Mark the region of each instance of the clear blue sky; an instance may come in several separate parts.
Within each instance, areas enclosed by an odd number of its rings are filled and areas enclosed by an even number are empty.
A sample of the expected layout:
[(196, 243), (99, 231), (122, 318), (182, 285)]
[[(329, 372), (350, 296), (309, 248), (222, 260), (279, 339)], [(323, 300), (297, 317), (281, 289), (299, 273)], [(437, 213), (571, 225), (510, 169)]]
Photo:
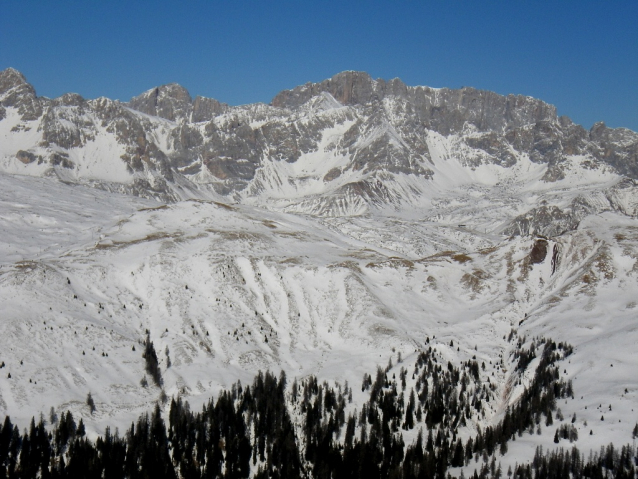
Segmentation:
[(471, 2), (415, 0), (373, 1), (262, 1), (233, 0), (137, 1), (0, 0), (0, 70), (11, 66), (23, 72), (40, 95), (54, 97), (71, 90), (87, 98), (103, 96), (125, 100), (157, 85), (178, 81), (194, 95), (208, 96), (234, 105), (269, 100), (278, 92), (309, 81), (320, 81), (344, 70), (364, 70), (376, 78), (401, 78), (406, 84), (456, 88), (465, 86), (537, 97), (557, 106), (559, 112), (588, 128), (597, 121), (638, 130), (638, 1), (500, 1), (484, 0)]

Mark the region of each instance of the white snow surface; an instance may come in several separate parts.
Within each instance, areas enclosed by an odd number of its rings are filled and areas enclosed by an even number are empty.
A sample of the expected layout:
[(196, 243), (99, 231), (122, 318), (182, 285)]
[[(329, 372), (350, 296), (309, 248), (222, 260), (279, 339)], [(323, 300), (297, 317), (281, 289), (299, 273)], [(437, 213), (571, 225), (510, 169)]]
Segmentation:
[[(548, 255), (541, 264), (528, 263), (536, 237), (505, 237), (499, 233), (507, 221), (539, 204), (554, 204), (566, 209), (577, 196), (607, 202), (603, 193), (622, 179), (613, 173), (581, 171), (576, 157), (564, 180), (550, 184), (540, 181), (546, 167), (521, 157), (513, 169), (488, 164), (469, 169), (454, 148), (454, 139), (431, 136), (429, 142), (436, 181), (397, 174), (382, 181), (402, 199), (392, 207), (374, 209), (344, 201), (343, 210), (317, 217), (306, 213), (320, 211), (326, 187), (315, 179), (343, 161), (337, 156), (306, 155), (294, 165), (266, 161), (259, 180), (274, 185), (263, 196), (265, 208), (254, 198), (246, 205), (194, 199), (167, 205), (54, 180), (0, 173), (0, 363), (0, 411), (22, 426), (41, 412), (69, 410), (83, 419), (93, 436), (103, 433), (106, 426), (125, 428), (159, 399), (161, 388), (139, 384), (145, 374), (142, 342), (148, 329), (160, 359), (166, 395), (185, 397), (195, 410), (238, 379), (248, 384), (258, 370), (286, 371), (290, 381), (312, 374), (330, 382), (349, 382), (355, 391), (352, 411), (367, 398), (360, 390), (362, 376), (400, 354), (409, 371), (428, 336), (443, 359), (457, 365), (475, 355), (488, 366), (483, 378), (496, 384), (500, 399), (484, 419), (460, 432), (465, 439), (481, 427), (496, 423), (521, 390), (506, 391), (514, 371), (509, 354), (515, 345), (506, 339), (512, 329), (529, 340), (542, 336), (574, 345), (576, 352), (560, 365), (564, 378), (573, 380), (575, 399), (559, 405), (567, 421), (576, 412), (581, 452), (610, 443), (627, 444), (638, 417), (638, 227), (635, 190), (621, 190), (614, 198), (620, 212), (609, 211), (586, 217), (576, 230), (548, 240)], [(502, 465), (530, 460), (538, 444), (552, 450), (555, 426), (511, 442)], [(84, 398), (91, 392), (98, 410), (91, 414)], [(407, 444), (416, 438), (417, 429), (403, 433)], [(551, 263), (554, 247), (560, 255), (554, 272)], [(328, 146), (332, 136), (326, 131), (321, 145)], [(286, 183), (277, 187), (277, 175), (285, 176)], [(495, 366), (503, 356), (504, 368)]]

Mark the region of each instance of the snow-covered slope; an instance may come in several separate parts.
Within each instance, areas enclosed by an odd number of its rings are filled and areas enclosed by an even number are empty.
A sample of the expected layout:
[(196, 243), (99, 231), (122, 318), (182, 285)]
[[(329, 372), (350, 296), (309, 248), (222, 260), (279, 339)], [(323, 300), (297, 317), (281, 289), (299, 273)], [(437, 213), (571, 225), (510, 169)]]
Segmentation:
[[(499, 420), (519, 396), (536, 363), (521, 377), (515, 367), (516, 337), (526, 345), (540, 337), (574, 345), (574, 352), (561, 366), (565, 380), (572, 380), (576, 396), (560, 406), (565, 417), (577, 416), (580, 450), (629, 441), (638, 411), (635, 371), (638, 367), (638, 195), (635, 170), (636, 133), (597, 126), (589, 132), (556, 115), (553, 107), (527, 97), (505, 97), (469, 89), (457, 91), (407, 87), (396, 80), (385, 82), (350, 72), (278, 95), (270, 105), (229, 106), (199, 97), (194, 100), (177, 84), (150, 90), (126, 105), (106, 99), (85, 100), (71, 94), (54, 100), (40, 98), (17, 71), (0, 72), (0, 365), (0, 411), (22, 425), (39, 412), (71, 410), (96, 435), (108, 425), (125, 427), (164, 395), (187, 398), (194, 410), (239, 379), (249, 383), (258, 370), (286, 371), (290, 379), (311, 376), (354, 386), (353, 410), (368, 398), (359, 388), (363, 375), (403, 356), (390, 372), (411, 369), (428, 340), (442, 360), (458, 366), (473, 357), (487, 365), (480, 378), (493, 386), (495, 401), (458, 433), (463, 438)], [(505, 464), (532, 458), (535, 445), (553, 446), (553, 427), (512, 442)], [(160, 388), (147, 377), (142, 351), (148, 333), (158, 353), (164, 383)], [(84, 399), (90, 391), (98, 408), (92, 415)], [(407, 444), (416, 438), (416, 429), (404, 433)]]
[[(565, 416), (578, 415), (582, 450), (612, 441), (627, 441), (636, 418), (638, 395), (634, 378), (638, 366), (636, 317), (638, 238), (636, 220), (613, 212), (585, 218), (576, 230), (547, 240), (526, 236), (509, 237), (457, 224), (463, 216), (449, 218), (449, 224), (389, 216), (362, 216), (353, 221), (317, 218), (207, 201), (188, 201), (164, 205), (78, 186), (2, 174), (2, 236), (0, 349), (5, 366), (0, 377), (0, 411), (23, 423), (40, 412), (71, 410), (98, 433), (107, 425), (123, 427), (158, 400), (162, 390), (153, 384), (139, 385), (144, 376), (143, 341), (148, 330), (158, 352), (167, 396), (180, 395), (196, 407), (238, 379), (248, 383), (258, 370), (286, 370), (291, 380), (313, 374), (322, 379), (358, 385), (364, 373), (371, 373), (401, 352), (406, 368), (429, 339), (445, 361), (459, 365), (474, 355), (487, 365), (484, 377), (496, 385), (496, 401), (481, 422), (468, 425), (467, 433), (498, 420), (517, 395), (505, 390), (516, 373), (508, 357), (515, 347), (507, 338), (513, 328), (519, 337), (547, 337), (576, 347), (563, 376), (573, 381), (576, 399), (561, 407)], [(534, 448), (520, 450), (528, 443), (520, 440), (512, 450), (519, 462)], [(527, 442), (552, 444), (552, 428)], [(98, 409), (92, 416), (84, 400), (90, 391)], [(614, 407), (601, 422), (599, 405)], [(450, 204), (439, 207), (450, 215)]]

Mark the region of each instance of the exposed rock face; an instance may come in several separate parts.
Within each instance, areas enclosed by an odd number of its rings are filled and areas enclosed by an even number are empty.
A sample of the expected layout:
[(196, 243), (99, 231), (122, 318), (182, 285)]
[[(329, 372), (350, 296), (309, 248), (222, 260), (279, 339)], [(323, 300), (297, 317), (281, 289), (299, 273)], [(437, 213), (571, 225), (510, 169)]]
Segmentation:
[(531, 209), (525, 213), (515, 217), (501, 232), (509, 236), (524, 235), (539, 235), (551, 237), (561, 235), (566, 232), (576, 229), (581, 221), (589, 215), (610, 211), (617, 211), (632, 217), (638, 216), (638, 182), (630, 179), (625, 179), (606, 189), (601, 189), (585, 195), (580, 195), (573, 199), (566, 208), (562, 209), (553, 205), (543, 205)]
[(42, 102), (36, 96), (35, 89), (28, 83), (23, 75), (15, 69), (10, 68), (0, 72), (0, 103), (3, 108), (10, 107), (17, 108), (23, 120), (27, 121), (34, 120), (40, 117), (42, 113)]
[(45, 110), (40, 127), (42, 134), (41, 146), (48, 147), (59, 147), (65, 149), (78, 148), (95, 139), (96, 127), (87, 114), (87, 106), (85, 100), (78, 95), (67, 94), (59, 98), (51, 101), (49, 107)]
[(602, 121), (594, 125), (589, 133), (589, 139), (593, 142), (592, 149), (598, 148), (596, 152), (599, 157), (612, 166), (620, 173), (634, 179), (638, 179), (638, 134), (625, 128), (609, 129)]
[(203, 122), (212, 120), (216, 116), (223, 114), (229, 110), (229, 106), (214, 99), (205, 97), (197, 96), (192, 104), (191, 121), (195, 123)]
[(36, 161), (36, 156), (32, 153), (27, 151), (21, 150), (19, 150), (16, 154), (16, 158), (23, 163), (26, 164), (32, 163), (32, 162)]
[[(409, 204), (438, 182), (435, 163), (453, 158), (470, 172), (487, 164), (510, 170), (524, 160), (544, 167), (542, 181), (555, 182), (564, 179), (578, 158), (578, 168), (609, 171), (634, 179), (638, 178), (638, 134), (627, 129), (609, 129), (601, 122), (588, 131), (565, 117), (557, 117), (555, 107), (536, 99), (518, 95), (500, 95), (467, 87), (457, 90), (407, 86), (399, 80), (374, 80), (367, 73), (347, 71), (319, 83), (309, 83), (277, 94), (270, 105), (260, 104), (232, 107), (209, 98), (193, 97), (177, 83), (151, 89), (125, 104), (103, 98), (88, 101), (73, 93), (52, 100), (37, 97), (34, 89), (16, 69), (0, 71), (0, 121), (12, 121), (12, 133), (39, 132), (27, 143), (5, 153), (5, 157), (30, 167), (46, 165), (63, 174), (66, 181), (81, 181), (85, 174), (95, 186), (167, 200), (213, 193), (242, 201), (258, 198), (288, 203), (295, 210), (328, 215), (357, 214), (367, 208)], [(608, 208), (628, 209), (620, 191), (609, 191), (596, 200), (581, 199), (568, 206), (540, 205), (519, 216), (503, 229), (503, 233), (554, 235), (576, 227), (585, 214)]]
[(542, 206), (533, 209), (522, 215), (514, 219), (511, 225), (504, 230), (504, 233), (510, 235), (532, 235), (557, 236), (567, 231), (575, 229), (578, 225), (579, 220), (577, 216), (571, 212), (566, 212), (555, 206)]
[(149, 115), (158, 116), (173, 121), (186, 117), (190, 112), (192, 100), (187, 90), (178, 84), (173, 83), (149, 90), (141, 95), (131, 99), (128, 106)]
[(350, 71), (338, 74), (330, 79), (314, 84), (310, 83), (278, 94), (272, 101), (273, 106), (291, 109), (297, 108), (322, 92), (327, 92), (344, 105), (364, 105), (380, 102), (387, 98), (399, 99), (409, 104), (412, 115), (421, 122), (428, 124), (430, 129), (446, 135), (451, 133), (460, 132), (466, 123), (472, 124), (480, 131), (498, 130), (516, 128), (544, 121), (556, 121), (556, 107), (529, 97), (511, 95), (503, 96), (487, 91), (465, 88), (459, 90), (441, 89), (433, 89), (426, 87), (408, 87), (397, 78), (389, 81), (373, 80), (367, 73)]
[(530, 253), (530, 260), (531, 264), (535, 264), (542, 263), (545, 259), (547, 255), (548, 247), (548, 242), (543, 239), (536, 240), (532, 249)]
[(144, 113), (173, 121), (199, 122), (209, 121), (216, 116), (228, 110), (228, 106), (210, 98), (198, 97), (193, 101), (188, 91), (177, 83), (173, 83), (152, 89), (136, 97), (132, 98), (128, 104), (131, 108)]

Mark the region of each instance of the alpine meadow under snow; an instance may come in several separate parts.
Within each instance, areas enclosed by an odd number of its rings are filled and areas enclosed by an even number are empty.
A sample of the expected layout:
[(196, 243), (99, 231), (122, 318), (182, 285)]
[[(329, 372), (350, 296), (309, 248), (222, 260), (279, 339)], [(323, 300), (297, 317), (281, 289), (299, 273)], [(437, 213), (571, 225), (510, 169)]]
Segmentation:
[[(552, 412), (535, 411), (535, 425), (501, 447), (460, 464), (450, 451), (447, 473), (468, 476), (495, 457), (502, 469), (532, 462), (539, 445), (546, 451), (575, 445), (586, 456), (611, 443), (619, 447), (632, 443), (638, 412), (638, 133), (597, 124), (588, 132), (540, 100), (471, 89), (452, 90), (405, 86), (400, 80), (374, 80), (362, 72), (344, 72), (328, 80), (281, 92), (271, 103), (232, 107), (209, 98), (195, 97), (175, 83), (152, 89), (126, 103), (100, 98), (88, 101), (72, 93), (55, 99), (39, 97), (18, 71), (0, 71), (0, 413), (22, 429), (43, 413), (48, 429), (67, 411), (84, 423), (91, 441), (117, 427), (121, 433), (156, 404), (168, 416), (172, 397), (188, 403), (193, 413), (240, 384), (251, 385), (258, 372), (286, 373), (285, 408), (292, 424), (304, 474), (323, 478), (308, 435), (308, 419), (292, 385), (317, 383), (351, 395), (342, 411), (356, 417), (383, 401), (373, 395), (397, 396), (398, 429), (390, 432), (408, 447), (438, 431), (453, 445), (501, 424), (532, 388), (546, 346), (555, 345), (557, 374), (574, 391), (557, 396)], [(447, 405), (468, 399), (468, 410), (432, 419), (436, 378), (420, 376), (426, 355), (449, 372), (478, 364), (469, 387), (462, 381), (444, 395)], [(328, 441), (347, 450), (345, 421)], [(555, 441), (561, 426), (576, 428), (577, 441)], [(408, 419), (411, 390), (421, 400), (413, 425)], [(235, 477), (254, 477), (269, 458), (253, 459), (253, 468)], [(247, 441), (256, 449), (258, 433), (248, 428)], [(156, 365), (149, 367), (151, 342)], [(364, 437), (361, 422), (353, 437)]]

